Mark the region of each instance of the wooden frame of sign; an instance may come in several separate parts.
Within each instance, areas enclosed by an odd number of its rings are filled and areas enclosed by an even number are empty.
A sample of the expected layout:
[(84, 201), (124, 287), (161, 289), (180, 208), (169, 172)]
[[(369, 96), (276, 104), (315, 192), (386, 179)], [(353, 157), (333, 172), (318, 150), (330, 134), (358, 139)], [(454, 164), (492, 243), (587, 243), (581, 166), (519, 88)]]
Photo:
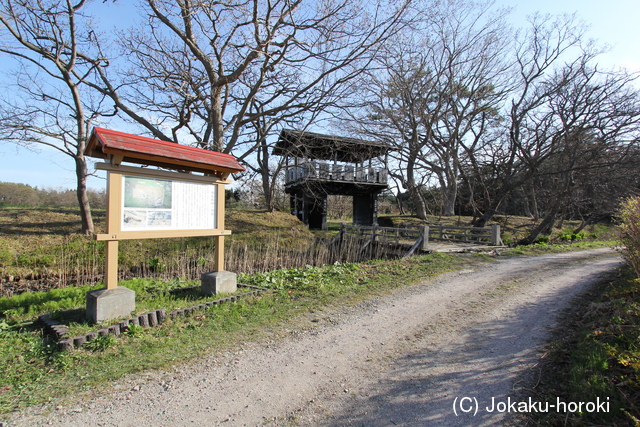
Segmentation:
[[(224, 186), (232, 182), (212, 176), (191, 175), (191, 174), (123, 166), (114, 166), (104, 163), (98, 163), (96, 169), (108, 171), (107, 192), (107, 229), (105, 234), (96, 234), (95, 239), (101, 241), (106, 241), (105, 272), (105, 285), (107, 289), (116, 289), (118, 280), (118, 240), (203, 236), (215, 236), (214, 270), (219, 271), (224, 270), (224, 236), (230, 235), (231, 231), (224, 229), (225, 195)], [(215, 186), (212, 210), (215, 226), (211, 228), (181, 228), (177, 226), (172, 226), (169, 221), (161, 222), (166, 217), (175, 216), (175, 209), (185, 209), (179, 206), (161, 206), (165, 209), (148, 209), (138, 206), (132, 208), (135, 213), (140, 213), (144, 216), (143, 220), (149, 220), (148, 215), (153, 214), (160, 217), (160, 225), (156, 227), (145, 225), (133, 226), (127, 230), (126, 212), (133, 207), (127, 206), (127, 199), (125, 195), (125, 179), (138, 178), (154, 183), (162, 182), (172, 184), (195, 184), (200, 187), (207, 186)]]

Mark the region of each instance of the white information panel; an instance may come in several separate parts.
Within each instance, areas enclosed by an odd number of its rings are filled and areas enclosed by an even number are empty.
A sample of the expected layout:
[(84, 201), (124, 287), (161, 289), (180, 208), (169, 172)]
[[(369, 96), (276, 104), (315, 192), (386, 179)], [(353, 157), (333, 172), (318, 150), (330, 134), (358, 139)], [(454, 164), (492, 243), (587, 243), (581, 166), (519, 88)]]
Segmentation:
[(165, 230), (217, 229), (217, 185), (196, 183), (183, 181), (147, 178), (123, 175), (123, 210), (121, 228), (124, 231)]

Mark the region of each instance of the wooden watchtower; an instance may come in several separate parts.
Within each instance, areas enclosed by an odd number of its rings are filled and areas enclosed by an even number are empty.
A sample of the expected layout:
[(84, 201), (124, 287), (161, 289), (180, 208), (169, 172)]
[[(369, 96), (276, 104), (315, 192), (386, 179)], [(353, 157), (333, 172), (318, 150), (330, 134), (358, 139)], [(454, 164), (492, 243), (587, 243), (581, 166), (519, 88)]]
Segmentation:
[(274, 149), (274, 154), (285, 156), (285, 192), (290, 195), (291, 212), (310, 228), (327, 230), (327, 195), (342, 195), (353, 196), (353, 224), (370, 226), (377, 224), (377, 196), (387, 188), (387, 176), (386, 159), (389, 148), (385, 144), (350, 138), (325, 135), (315, 133), (290, 130), (283, 130)]

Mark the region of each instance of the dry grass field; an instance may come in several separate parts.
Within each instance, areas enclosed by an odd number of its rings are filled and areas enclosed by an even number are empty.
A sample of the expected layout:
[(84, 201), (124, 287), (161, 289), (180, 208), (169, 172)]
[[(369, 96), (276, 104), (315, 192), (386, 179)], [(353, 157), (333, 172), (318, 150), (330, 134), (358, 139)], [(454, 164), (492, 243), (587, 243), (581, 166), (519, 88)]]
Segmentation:
[[(102, 280), (104, 244), (80, 233), (80, 221), (77, 208), (15, 208), (7, 207), (0, 209), (0, 296), (29, 291), (44, 290), (72, 285), (91, 285)], [(330, 230), (322, 232), (310, 231), (299, 220), (287, 213), (235, 208), (226, 210), (226, 228), (232, 231), (232, 236), (225, 239), (227, 269), (241, 273), (251, 273), (335, 262), (326, 249), (326, 244), (337, 232), (340, 222), (330, 222)], [(213, 262), (214, 240), (206, 237), (171, 239), (153, 239), (121, 242), (119, 260), (122, 279), (137, 277), (151, 277), (167, 280), (178, 278), (192, 279), (209, 270)], [(530, 218), (497, 216), (494, 223), (501, 224), (503, 241), (509, 245), (525, 236), (534, 224)], [(586, 228), (580, 238), (606, 240), (615, 239), (615, 231), (612, 226), (594, 225)], [(380, 224), (387, 226), (419, 226), (426, 222), (410, 216), (391, 215), (380, 217)], [(471, 217), (440, 217), (432, 216), (426, 223), (430, 225), (440, 224), (469, 227)], [(562, 230), (558, 229), (548, 238), (549, 242), (568, 240), (572, 230), (578, 226), (578, 221), (565, 221)], [(93, 215), (97, 233), (105, 232), (105, 210), (94, 210)]]

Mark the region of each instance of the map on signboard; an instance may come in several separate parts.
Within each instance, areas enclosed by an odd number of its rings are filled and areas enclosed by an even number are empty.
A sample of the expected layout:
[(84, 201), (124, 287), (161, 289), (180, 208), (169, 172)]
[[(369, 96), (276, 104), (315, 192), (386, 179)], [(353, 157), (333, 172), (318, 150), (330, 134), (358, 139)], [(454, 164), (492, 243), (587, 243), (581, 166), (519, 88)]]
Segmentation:
[(172, 181), (125, 176), (124, 201), (124, 208), (131, 208), (162, 209), (171, 209), (172, 195)]
[(129, 228), (145, 226), (147, 217), (147, 211), (143, 210), (137, 210), (125, 209), (123, 212), (123, 228)]
[(214, 229), (217, 225), (216, 209), (217, 203), (217, 185), (197, 183), (183, 181), (156, 179), (131, 176), (123, 176), (124, 185), (122, 219), (121, 225), (123, 230), (154, 230), (177, 229)]

